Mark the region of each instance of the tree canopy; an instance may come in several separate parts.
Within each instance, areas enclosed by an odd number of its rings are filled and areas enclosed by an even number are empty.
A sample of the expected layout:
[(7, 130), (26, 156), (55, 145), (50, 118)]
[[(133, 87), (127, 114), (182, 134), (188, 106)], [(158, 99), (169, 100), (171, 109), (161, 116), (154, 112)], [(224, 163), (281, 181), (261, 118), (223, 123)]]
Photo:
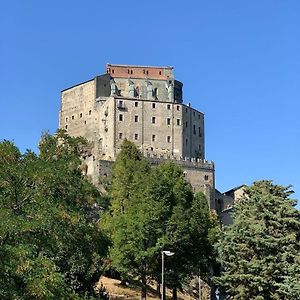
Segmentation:
[(63, 131), (59, 131), (55, 136), (44, 134), (39, 147), (40, 151), (39, 156), (28, 150), (22, 155), (19, 150), (11, 141), (0, 142), (0, 299), (91, 299), (95, 296), (94, 285), (98, 280), (101, 272), (101, 259), (107, 254), (108, 240), (102, 233), (97, 225), (90, 220), (89, 213), (94, 203), (102, 201), (98, 192), (81, 173), (80, 168), (81, 163), (80, 154), (86, 143), (84, 139), (68, 137)]
[(234, 208), (234, 223), (227, 227), (222, 235), (218, 246), (220, 258), (223, 270), (220, 277), (216, 278), (216, 282), (226, 293), (229, 299), (282, 299), (300, 299), (300, 212), (294, 207), (295, 201), (289, 198), (291, 192), (290, 187), (275, 185), (270, 181), (257, 181), (246, 190), (246, 195)]
[(174, 289), (174, 299), (176, 299), (176, 289), (181, 287), (182, 281), (189, 276), (199, 272), (199, 267), (203, 268), (204, 272), (208, 270), (207, 255), (213, 247), (209, 247), (208, 233), (211, 223), (209, 217), (209, 211), (207, 201), (203, 194), (199, 193), (194, 197), (190, 184), (185, 180), (183, 172), (179, 167), (170, 162), (151, 168), (149, 163), (136, 148), (134, 144), (125, 140), (120, 153), (114, 166), (110, 193), (111, 205), (104, 219), (112, 240), (112, 246), (110, 251), (111, 265), (124, 275), (130, 275), (141, 280), (142, 298), (146, 298), (146, 284), (149, 279), (154, 279), (160, 282), (161, 266), (161, 250), (172, 250), (176, 254), (166, 260), (166, 282), (168, 286)]

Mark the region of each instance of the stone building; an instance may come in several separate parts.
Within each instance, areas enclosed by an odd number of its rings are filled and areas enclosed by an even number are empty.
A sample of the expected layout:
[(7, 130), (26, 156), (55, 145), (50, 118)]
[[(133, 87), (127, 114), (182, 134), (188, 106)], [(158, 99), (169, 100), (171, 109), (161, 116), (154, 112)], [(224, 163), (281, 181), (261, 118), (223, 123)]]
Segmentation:
[(86, 159), (88, 167), (87, 172), (96, 184), (99, 175), (106, 176), (110, 173), (112, 164), (119, 153), (122, 142), (125, 138), (134, 142), (143, 153), (154, 164), (160, 163), (166, 160), (172, 160), (183, 168), (186, 177), (195, 190), (201, 190), (208, 196), (210, 208), (215, 209), (215, 192), (214, 163), (205, 160), (205, 151), (204, 114), (188, 105), (183, 103), (182, 83), (174, 78), (173, 67), (162, 67), (117, 65), (107, 64), (105, 74), (99, 76), (66, 89), (61, 92), (61, 107), (59, 121), (59, 127), (67, 130), (70, 135), (86, 137), (92, 144), (92, 156)]

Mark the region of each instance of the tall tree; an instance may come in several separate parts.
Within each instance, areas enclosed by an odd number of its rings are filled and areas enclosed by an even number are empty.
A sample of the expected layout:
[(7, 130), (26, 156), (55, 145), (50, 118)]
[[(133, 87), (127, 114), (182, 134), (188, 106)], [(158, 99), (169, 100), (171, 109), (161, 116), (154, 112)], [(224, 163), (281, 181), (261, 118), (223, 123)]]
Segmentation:
[[(124, 274), (129, 274), (140, 279), (142, 300), (146, 298), (146, 284), (148, 279), (155, 279), (160, 283), (161, 265), (161, 251), (166, 249), (176, 251), (176, 258), (166, 261), (166, 278), (168, 285), (174, 289), (174, 299), (176, 299), (176, 289), (181, 286), (182, 279), (192, 274), (193, 262), (200, 260), (204, 264), (204, 245), (207, 241), (209, 218), (209, 212), (206, 199), (198, 196), (194, 199), (191, 187), (186, 181), (182, 169), (170, 162), (150, 169), (149, 164), (136, 149), (133, 143), (125, 141), (120, 154), (113, 170), (113, 182), (111, 188), (111, 209), (106, 215), (105, 221), (108, 225), (113, 243), (110, 253), (112, 264), (117, 270)], [(201, 252), (197, 249), (201, 242)]]
[(72, 138), (60, 131), (54, 136), (45, 133), (40, 144), (40, 152), (39, 157), (28, 150), (24, 155), (11, 142), (5, 141), (0, 143), (0, 213), (1, 217), (0, 232), (0, 299), (82, 299), (88, 295), (92, 297), (95, 293), (94, 286), (100, 275), (101, 258), (106, 254), (108, 242), (97, 226), (88, 218), (88, 213), (94, 203), (101, 200), (99, 193), (82, 175), (80, 169), (81, 162), (79, 154), (86, 142), (81, 139)]
[(288, 198), (291, 193), (289, 187), (275, 185), (270, 181), (258, 181), (248, 188), (246, 196), (235, 206), (234, 220), (233, 224), (227, 227), (218, 245), (223, 271), (220, 277), (215, 280), (226, 293), (229, 299), (300, 299), (300, 283), (299, 279), (300, 269), (300, 212), (294, 208), (295, 201)]

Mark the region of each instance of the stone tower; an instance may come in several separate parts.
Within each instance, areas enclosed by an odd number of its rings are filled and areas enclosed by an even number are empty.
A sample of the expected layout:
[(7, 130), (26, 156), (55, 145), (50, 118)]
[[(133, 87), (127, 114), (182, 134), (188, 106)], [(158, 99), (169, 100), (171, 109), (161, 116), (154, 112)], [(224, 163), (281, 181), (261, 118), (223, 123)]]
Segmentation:
[(183, 104), (182, 83), (174, 78), (173, 67), (161, 67), (118, 65), (107, 64), (105, 74), (99, 76), (66, 89), (61, 92), (61, 107), (59, 121), (59, 127), (67, 130), (70, 135), (86, 137), (92, 144), (92, 156), (87, 159), (88, 168), (87, 172), (96, 183), (99, 174), (103, 176), (109, 174), (113, 162), (119, 153), (122, 142), (125, 138), (134, 142), (143, 153), (154, 164), (167, 160), (172, 160), (183, 168), (186, 177), (195, 190), (201, 190), (208, 196), (210, 208), (214, 208), (214, 164), (205, 160), (204, 118), (204, 114), (188, 105)]

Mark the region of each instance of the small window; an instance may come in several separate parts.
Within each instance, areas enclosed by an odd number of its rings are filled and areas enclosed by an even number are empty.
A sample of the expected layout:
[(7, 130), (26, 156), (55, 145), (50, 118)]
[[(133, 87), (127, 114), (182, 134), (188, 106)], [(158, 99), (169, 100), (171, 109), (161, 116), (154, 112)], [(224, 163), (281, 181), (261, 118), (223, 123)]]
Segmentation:
[(80, 113), (80, 118), (82, 118), (82, 113)]
[(201, 127), (198, 127), (198, 133), (199, 137), (203, 136), (201, 134)]
[(130, 74), (133, 74), (133, 70), (132, 71), (131, 69)]
[(73, 121), (75, 117), (73, 116), (75, 115), (72, 115), (72, 119)]
[(128, 74), (130, 74), (130, 70), (128, 68), (127, 72), (128, 70)]
[(156, 135), (152, 135), (152, 141), (154, 142), (156, 139)]
[(146, 72), (147, 76), (149, 73), (148, 69)]
[(119, 135), (119, 139), (122, 139), (123, 137), (123, 133), (120, 132)]
[(119, 114), (119, 121), (123, 121), (123, 114)]
[(135, 107), (138, 107), (138, 102), (136, 100), (135, 105)]
[(171, 141), (171, 136), (167, 136), (167, 143), (170, 143)]
[(167, 106), (168, 111), (169, 110), (171, 109), (171, 105), (169, 103)]
[(186, 107), (185, 111), (188, 112), (188, 109)]
[(65, 120), (65, 122), (68, 122), (68, 117), (66, 117)]
[(143, 74), (147, 73), (145, 72), (147, 71), (143, 70)]
[(182, 120), (178, 119), (177, 120), (177, 125), (179, 126), (180, 125), (180, 121)]
[(139, 121), (139, 116), (137, 115), (136, 114), (134, 119), (136, 123), (137, 122)]
[(208, 175), (205, 175), (204, 178), (206, 181), (210, 178), (209, 177)]
[(65, 125), (65, 129), (69, 128), (68, 127), (68, 125)]
[(87, 124), (86, 120), (85, 119), (84, 124)]
[(159, 75), (162, 75), (162, 73), (163, 72), (159, 71)]
[(170, 125), (171, 123), (171, 119), (169, 118), (167, 118), (167, 125)]
[(186, 121), (185, 126), (187, 129), (188, 125), (188, 122)]
[(153, 109), (156, 108), (156, 104), (154, 103), (152, 103), (152, 107)]
[(91, 115), (91, 110), (89, 110), (89, 115)]
[(199, 113), (198, 118), (199, 119), (201, 119), (201, 115)]
[(134, 136), (135, 140), (138, 140), (139, 136), (136, 132)]
[(114, 69), (112, 69), (112, 73), (114, 74)]
[(193, 125), (193, 134), (196, 134), (196, 125)]
[(156, 122), (156, 117), (152, 117), (152, 123), (155, 124)]
[(186, 146), (188, 143), (188, 139), (186, 139)]
[(195, 116), (195, 111), (193, 111), (193, 116)]
[(177, 111), (180, 111), (180, 107), (181, 106), (177, 105)]

